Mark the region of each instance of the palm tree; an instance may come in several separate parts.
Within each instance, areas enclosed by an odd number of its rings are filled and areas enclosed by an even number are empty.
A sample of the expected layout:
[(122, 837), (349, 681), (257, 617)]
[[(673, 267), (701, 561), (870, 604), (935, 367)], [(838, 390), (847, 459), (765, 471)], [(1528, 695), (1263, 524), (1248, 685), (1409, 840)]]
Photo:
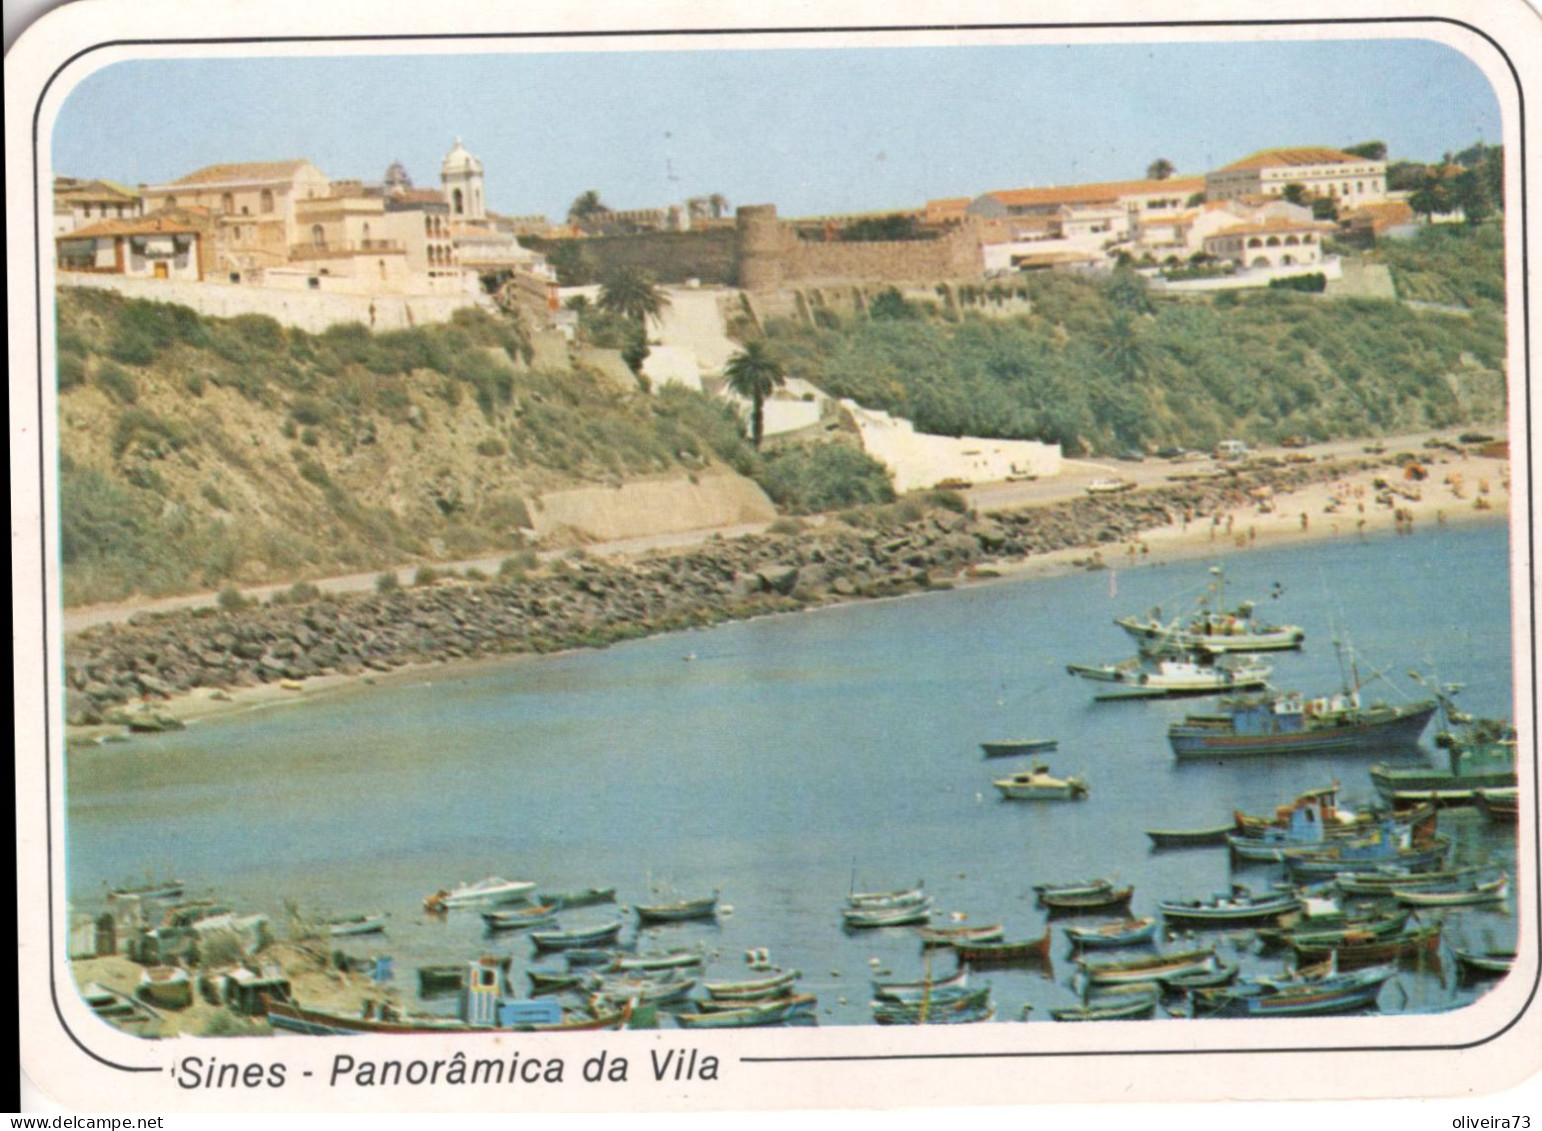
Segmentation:
[(609, 210), (602, 201), (597, 190), (590, 189), (582, 193), (573, 201), (568, 213), (568, 220), (573, 221), (580, 221)]
[(622, 267), (611, 274), (602, 285), (597, 304), (601, 309), (621, 315), (645, 327), (647, 318), (657, 318), (670, 301), (647, 272), (635, 267)]
[(1147, 179), (1154, 180), (1165, 180), (1171, 177), (1176, 172), (1176, 168), (1171, 161), (1164, 158), (1158, 158), (1149, 165), (1146, 172)]
[(753, 445), (759, 449), (763, 436), (763, 407), (765, 399), (784, 383), (786, 378), (781, 363), (764, 340), (756, 339), (747, 343), (741, 352), (729, 360), (724, 370), (730, 389), (752, 402), (751, 432)]

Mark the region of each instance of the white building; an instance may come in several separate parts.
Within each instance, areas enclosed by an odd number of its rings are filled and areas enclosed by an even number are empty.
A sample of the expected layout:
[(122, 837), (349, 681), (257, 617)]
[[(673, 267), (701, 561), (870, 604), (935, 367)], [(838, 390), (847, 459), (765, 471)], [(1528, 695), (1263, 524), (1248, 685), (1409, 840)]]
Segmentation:
[(1307, 196), (1335, 200), (1343, 209), (1386, 200), (1386, 162), (1362, 157), (1325, 147), (1295, 147), (1262, 150), (1205, 175), (1204, 191), (1208, 200), (1214, 202), (1250, 196), (1282, 196), (1289, 184), (1300, 184)]

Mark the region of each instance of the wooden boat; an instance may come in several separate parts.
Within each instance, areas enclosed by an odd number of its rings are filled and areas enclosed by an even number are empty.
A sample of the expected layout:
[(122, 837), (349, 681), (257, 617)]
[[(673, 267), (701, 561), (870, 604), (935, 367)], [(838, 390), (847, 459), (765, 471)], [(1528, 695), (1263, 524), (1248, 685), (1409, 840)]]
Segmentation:
[(1152, 840), (1154, 849), (1167, 849), (1220, 846), (1225, 845), (1227, 836), (1232, 830), (1233, 826), (1228, 824), (1206, 828), (1182, 830), (1146, 830), (1146, 835)]
[(563, 950), (582, 947), (589, 947), (616, 942), (623, 925), (617, 920), (593, 926), (567, 930), (548, 931), (532, 930), (529, 937), (538, 951)]
[(1517, 953), (1514, 949), (1506, 950), (1493, 949), (1482, 951), (1477, 951), (1451, 946), (1452, 953), (1464, 974), (1476, 977), (1488, 977), (1506, 975), (1513, 966)]
[(554, 905), (560, 910), (614, 902), (616, 897), (616, 887), (590, 888), (573, 891), (547, 893), (543, 892), (535, 894), (536, 903)]
[(554, 904), (543, 904), (526, 909), (484, 911), (481, 916), (488, 932), (502, 932), (549, 926), (555, 924), (558, 907)]
[(604, 968), (607, 972), (618, 971), (651, 971), (702, 966), (706, 961), (706, 954), (698, 949), (679, 949), (669, 951), (638, 954), (617, 954), (614, 960)]
[(385, 928), (386, 915), (382, 913), (373, 913), (328, 921), (327, 926), (328, 935), (335, 937), (360, 935), (383, 932)]
[(551, 971), (531, 968), (524, 971), (534, 994), (556, 993), (583, 988), (588, 984), (593, 975), (583, 970)]
[(1213, 970), (1215, 963), (1215, 951), (1213, 947), (1124, 959), (1096, 962), (1087, 958), (1076, 958), (1076, 963), (1091, 985), (1102, 985), (1157, 980)]
[(157, 1007), (178, 1010), (185, 1008), (193, 1002), (193, 986), (189, 971), (183, 968), (163, 965), (147, 967), (142, 973), (138, 989), (139, 997)]
[(716, 917), (719, 893), (714, 892), (711, 896), (691, 899), (682, 899), (663, 904), (635, 905), (633, 909), (640, 924), (659, 924), (711, 918)]
[(465, 970), (465, 963), (424, 965), (417, 968), (419, 997), (431, 997), (459, 991), (464, 984)]
[(1148, 611), (1145, 615), (1116, 618), (1114, 623), (1131, 635), (1144, 653), (1162, 653), (1177, 649), (1218, 654), (1232, 652), (1254, 652), (1299, 649), (1304, 641), (1304, 630), (1295, 625), (1270, 625), (1254, 619), (1255, 603), (1246, 600), (1234, 608), (1226, 609), (1224, 572), (1217, 566), (1210, 570), (1213, 579), (1193, 614), (1187, 620), (1180, 618), (1165, 622), (1160, 607)]
[(1153, 659), (1136, 658), (1116, 664), (1092, 665), (1067, 665), (1068, 674), (1097, 682), (1117, 685), (1115, 690), (1096, 693), (1094, 697), (1097, 701), (1214, 695), (1265, 687), (1273, 668), (1254, 657), (1224, 658), (1218, 662), (1198, 653), (1176, 653)]
[(1037, 901), (1042, 907), (1045, 903), (1046, 897), (1073, 897), (1111, 891), (1115, 886), (1113, 881), (1105, 878), (1095, 878), (1079, 881), (1065, 881), (1034, 885)]
[(1393, 888), (1391, 893), (1399, 903), (1414, 907), (1452, 907), (1502, 901), (1507, 896), (1509, 880), (1507, 874), (1501, 874), (1497, 879), (1485, 882), (1474, 883), (1462, 888)]
[(842, 909), (841, 913), (844, 926), (849, 929), (867, 929), (929, 923), (932, 912), (931, 900), (923, 902), (892, 907), (850, 907)]
[(1410, 957), (1439, 961), (1437, 955), (1442, 927), (1437, 923), (1400, 934), (1388, 936), (1352, 937), (1330, 945), (1292, 943), (1291, 947), (1300, 962), (1316, 962), (1332, 958), (1342, 971), (1364, 966), (1387, 963)]
[(874, 1010), (874, 1021), (881, 1025), (945, 1025), (989, 1022), (995, 1015), (994, 1005), (988, 1002), (965, 1009), (940, 1008), (924, 1012), (915, 1012), (900, 1010)]
[(953, 949), (960, 963), (974, 966), (1009, 965), (1028, 963), (1050, 964), (1051, 932), (1047, 930), (1039, 939), (1009, 942), (955, 943)]
[(1517, 824), (1519, 811), (1518, 788), (1479, 789), (1475, 793), (1475, 803), (1487, 820), (1498, 823)]
[(1005, 800), (1078, 800), (1088, 795), (1088, 788), (1084, 779), (1077, 777), (1062, 779), (1051, 776), (1046, 765), (1039, 764), (1029, 769), (992, 782)]
[(1309, 699), (1292, 692), (1223, 699), (1214, 711), (1188, 714), (1183, 722), (1169, 725), (1168, 741), (1177, 760), (1227, 758), (1254, 755), (1309, 754), (1337, 752), (1374, 752), (1388, 746), (1413, 746), (1437, 709), (1433, 699), (1402, 706), (1378, 703), (1362, 705), (1358, 690)]
[(1274, 920), (1301, 907), (1300, 899), (1291, 894), (1277, 894), (1255, 897), (1245, 888), (1235, 885), (1230, 895), (1217, 895), (1206, 901), (1158, 901), (1158, 908), (1166, 923), (1226, 927)]
[(1085, 487), (1086, 493), (1090, 495), (1098, 495), (1119, 494), (1134, 490), (1138, 484), (1134, 480), (1122, 477), (1105, 477), (1092, 480)]
[(128, 898), (136, 898), (142, 900), (167, 900), (180, 899), (185, 893), (185, 883), (179, 879), (170, 879), (162, 881), (149, 881), (144, 884), (111, 889), (108, 893), (109, 901)]
[(1383, 986), (1395, 973), (1395, 967), (1381, 966), (1326, 975), (1298, 981), (1247, 980), (1230, 987), (1193, 990), (1191, 996), (1194, 1017), (1238, 1016), (1253, 1017), (1310, 1015), (1352, 1011), (1374, 1005)]
[(90, 982), (81, 988), (81, 996), (95, 1015), (126, 1031), (149, 1037), (157, 1036), (163, 1019), (156, 1009), (148, 1004), (96, 982)]
[(1161, 978), (1161, 985), (1167, 989), (1177, 991), (1213, 988), (1232, 984), (1240, 974), (1240, 965), (1236, 963), (1228, 963), (1217, 959), (1212, 970)]
[(1090, 913), (1110, 911), (1129, 906), (1135, 888), (1131, 885), (1120, 888), (1110, 888), (1086, 894), (1058, 893), (1042, 892), (1039, 901), (1054, 915)]
[[(1471, 722), (1455, 730), (1443, 729), (1436, 735), (1435, 744), (1447, 751), (1447, 764), (1442, 767), (1395, 765), (1382, 763), (1372, 767), (1371, 778), (1379, 794), (1394, 805), (1412, 804), (1432, 800), (1441, 804), (1473, 804), (1479, 790), (1517, 788), (1515, 729), (1508, 721), (1487, 719)], [(1441, 703), (1448, 716), (1452, 713), (1446, 696), (1441, 695)]]
[(1347, 895), (1390, 896), (1393, 888), (1447, 887), (1467, 881), (1473, 877), (1493, 870), (1491, 866), (1475, 865), (1455, 869), (1416, 872), (1406, 868), (1386, 867), (1372, 871), (1338, 873), (1333, 880), (1338, 890)]
[(493, 906), (525, 900), (537, 885), (532, 881), (512, 881), (496, 876), (490, 876), (482, 880), (461, 885), (452, 889), (438, 891), (424, 900), (424, 908), (435, 913), (460, 908)]
[(1266, 946), (1285, 946), (1294, 942), (1305, 945), (1330, 946), (1342, 944), (1347, 938), (1384, 937), (1399, 934), (1406, 926), (1412, 913), (1405, 910), (1366, 916), (1323, 917), (1329, 922), (1318, 920), (1291, 928), (1263, 928), (1256, 932), (1257, 940)]
[(1438, 836), (1423, 844), (1415, 844), (1401, 837), (1393, 826), (1380, 836), (1362, 841), (1335, 842), (1316, 852), (1285, 855), (1284, 862), (1293, 881), (1302, 882), (1333, 878), (1342, 873), (1380, 865), (1410, 869), (1426, 868), (1443, 862), (1452, 844), (1448, 837)]
[(665, 1005), (684, 1001), (698, 984), (696, 978), (675, 978), (672, 970), (664, 976), (656, 978), (625, 977), (621, 978), (600, 978), (593, 991), (596, 997), (608, 1002), (617, 1002), (629, 1000), (642, 1004)]
[(968, 970), (961, 966), (953, 974), (940, 978), (911, 981), (884, 980), (874, 979), (871, 984), (874, 996), (878, 998), (902, 1001), (916, 1000), (927, 995), (959, 990), (967, 986)]
[(924, 882), (919, 882), (914, 888), (883, 892), (852, 892), (848, 894), (847, 903), (849, 907), (859, 908), (891, 907), (921, 903), (929, 900), (924, 888)]
[(1039, 738), (1041, 739), (1012, 739), (980, 743), (986, 757), (1000, 757), (1017, 756), (1055, 751), (1058, 747), (1058, 739)]
[(930, 1024), (959, 1023), (969, 1020), (978, 1020), (981, 1012), (990, 1008), (991, 987), (987, 985), (944, 1000), (925, 1000), (913, 1002), (876, 1001), (872, 1003), (874, 1020), (879, 1024)]
[(1005, 937), (1004, 927), (998, 923), (994, 925), (946, 927), (942, 928), (926, 927), (918, 928), (916, 932), (923, 949), (950, 946), (960, 942), (991, 942), (1000, 941)]
[(1137, 983), (1118, 989), (1129, 992), (1106, 992), (1092, 997), (1081, 1005), (1051, 1009), (1053, 1020), (1067, 1022), (1138, 1019), (1150, 1017), (1161, 998), (1160, 987), (1147, 983)]
[(1158, 922), (1155, 917), (1129, 919), (1119, 922), (1094, 927), (1070, 926), (1066, 927), (1066, 934), (1074, 945), (1087, 949), (1099, 949), (1138, 945), (1152, 941), (1156, 933)]
[(789, 994), (793, 985), (802, 977), (799, 970), (779, 971), (764, 978), (730, 982), (707, 982), (702, 985), (708, 995), (716, 1000), (751, 1001), (762, 1000)]
[(682, 1029), (729, 1029), (770, 1026), (784, 1023), (794, 1009), (792, 998), (775, 1000), (741, 1005), (733, 1009), (675, 1013), (676, 1024)]

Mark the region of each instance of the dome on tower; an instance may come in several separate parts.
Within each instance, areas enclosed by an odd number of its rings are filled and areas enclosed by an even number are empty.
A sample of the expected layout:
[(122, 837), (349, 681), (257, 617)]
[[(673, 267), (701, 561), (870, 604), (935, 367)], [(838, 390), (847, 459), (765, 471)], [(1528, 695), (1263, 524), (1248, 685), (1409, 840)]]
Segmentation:
[(441, 172), (443, 176), (471, 173), (481, 174), (483, 170), (482, 163), (467, 150), (458, 137), (453, 147), (442, 161)]
[(412, 188), (412, 181), (403, 163), (398, 160), (392, 162), (384, 174), (383, 183), (386, 188), (393, 190)]

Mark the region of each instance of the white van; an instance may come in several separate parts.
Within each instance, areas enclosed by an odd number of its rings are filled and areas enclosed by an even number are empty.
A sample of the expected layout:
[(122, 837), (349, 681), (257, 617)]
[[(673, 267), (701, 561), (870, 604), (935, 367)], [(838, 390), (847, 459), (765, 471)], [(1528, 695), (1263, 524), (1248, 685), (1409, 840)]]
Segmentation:
[(1215, 458), (1222, 461), (1244, 459), (1250, 454), (1250, 450), (1245, 442), (1233, 439), (1220, 441), (1215, 450)]

